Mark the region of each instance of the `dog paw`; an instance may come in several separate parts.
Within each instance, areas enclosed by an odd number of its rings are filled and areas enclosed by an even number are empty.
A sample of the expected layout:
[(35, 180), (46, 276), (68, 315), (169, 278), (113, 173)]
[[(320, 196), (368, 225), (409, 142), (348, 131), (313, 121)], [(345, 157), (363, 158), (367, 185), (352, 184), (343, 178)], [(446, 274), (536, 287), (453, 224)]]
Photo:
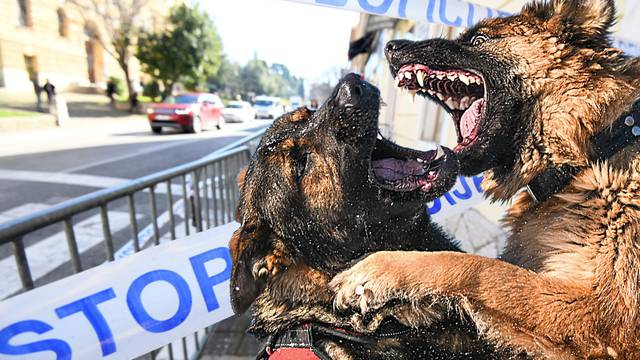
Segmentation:
[(252, 269), (252, 274), (255, 279), (262, 278), (271, 277), (275, 276), (284, 270), (288, 266), (291, 264), (287, 261), (285, 255), (279, 251), (275, 250), (273, 252), (255, 262)]
[(402, 271), (402, 264), (396, 264), (393, 260), (393, 252), (378, 252), (367, 257), (351, 268), (335, 276), (330, 283), (330, 287), (335, 291), (334, 305), (337, 309), (344, 310), (350, 308), (359, 308), (362, 314), (366, 314), (369, 310), (373, 310), (383, 307), (389, 300), (401, 298), (403, 278)]

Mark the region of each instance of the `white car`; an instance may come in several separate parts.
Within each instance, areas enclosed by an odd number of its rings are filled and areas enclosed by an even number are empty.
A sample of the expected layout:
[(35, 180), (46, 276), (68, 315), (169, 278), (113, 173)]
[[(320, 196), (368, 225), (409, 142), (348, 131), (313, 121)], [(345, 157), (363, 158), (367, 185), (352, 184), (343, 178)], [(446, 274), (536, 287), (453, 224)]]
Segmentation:
[(284, 114), (285, 109), (279, 97), (257, 96), (254, 103), (254, 107), (256, 110), (256, 118), (263, 119), (274, 119)]
[(245, 101), (231, 101), (222, 111), (222, 113), (226, 122), (248, 122), (254, 120), (256, 117), (256, 111), (251, 105), (251, 104)]

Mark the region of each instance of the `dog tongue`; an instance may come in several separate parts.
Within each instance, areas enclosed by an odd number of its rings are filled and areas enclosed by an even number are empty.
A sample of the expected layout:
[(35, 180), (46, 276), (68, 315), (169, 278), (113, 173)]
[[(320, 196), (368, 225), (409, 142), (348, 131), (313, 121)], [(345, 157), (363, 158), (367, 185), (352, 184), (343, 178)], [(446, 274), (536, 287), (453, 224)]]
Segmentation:
[(402, 179), (411, 176), (423, 175), (425, 171), (422, 164), (416, 161), (410, 160), (401, 160), (393, 158), (384, 159), (372, 161), (372, 166), (374, 173), (378, 179), (392, 181)]
[(482, 98), (473, 102), (471, 106), (465, 111), (461, 118), (460, 123), (460, 132), (463, 138), (467, 138), (473, 135), (473, 131), (476, 127), (481, 117), (483, 108), (484, 108), (485, 100)]

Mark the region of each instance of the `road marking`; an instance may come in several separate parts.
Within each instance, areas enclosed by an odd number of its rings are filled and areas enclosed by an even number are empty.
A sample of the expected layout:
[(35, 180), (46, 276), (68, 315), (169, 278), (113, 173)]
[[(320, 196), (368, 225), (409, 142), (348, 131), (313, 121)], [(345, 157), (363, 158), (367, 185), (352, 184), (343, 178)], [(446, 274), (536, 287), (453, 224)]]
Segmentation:
[(0, 223), (6, 222), (22, 216), (23, 216), (48, 208), (50, 205), (42, 203), (26, 203), (0, 213)]
[[(71, 185), (99, 188), (106, 188), (122, 184), (132, 179), (112, 177), (80, 174), (70, 174), (55, 172), (24, 171), (19, 170), (0, 169), (0, 179), (5, 180), (10, 180), (32, 182), (38, 182)], [(156, 193), (166, 194), (166, 187), (165, 183), (160, 183), (156, 188)], [(181, 186), (177, 184), (172, 184), (172, 191), (174, 195), (181, 194)]]
[[(65, 233), (59, 232), (27, 247), (26, 252), (32, 278), (35, 280), (47, 274), (70, 259)], [(96, 244), (103, 242), (102, 224), (100, 215), (96, 214), (74, 225), (75, 235), (80, 255)], [(21, 284), (13, 255), (0, 261), (0, 278), (4, 284), (0, 288), (0, 299), (3, 299), (21, 289)], [(129, 226), (129, 215), (125, 212), (110, 211), (109, 216), (109, 223), (112, 234), (117, 232)]]
[(69, 168), (62, 170), (61, 173), (72, 173), (103, 165), (128, 159), (134, 157), (143, 155), (183, 145), (187, 143), (196, 143), (191, 140), (183, 140), (185, 141), (172, 142), (170, 143), (139, 150), (134, 152), (125, 154), (120, 156), (112, 157), (105, 159)]
[(67, 174), (56, 172), (26, 171), (18, 170), (0, 169), (0, 179), (7, 180), (38, 182), (53, 183), (103, 188), (119, 185), (126, 181), (130, 179), (112, 177), (78, 174)]

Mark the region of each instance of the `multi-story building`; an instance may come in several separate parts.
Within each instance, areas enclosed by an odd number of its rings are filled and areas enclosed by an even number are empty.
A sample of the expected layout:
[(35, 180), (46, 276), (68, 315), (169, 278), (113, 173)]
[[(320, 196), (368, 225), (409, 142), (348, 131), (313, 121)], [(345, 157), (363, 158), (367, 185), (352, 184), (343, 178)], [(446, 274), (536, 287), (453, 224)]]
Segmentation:
[[(33, 88), (32, 79), (37, 78), (41, 84), (48, 78), (59, 88), (98, 86), (102, 86), (111, 75), (124, 80), (124, 74), (114, 58), (110, 55), (109, 38), (102, 19), (91, 16), (90, 12), (81, 10), (83, 6), (91, 6), (92, 0), (0, 0), (0, 10), (3, 14), (3, 20), (0, 24), (0, 87), (12, 90), (27, 90)], [(136, 25), (154, 28), (162, 23), (165, 14), (173, 2), (161, 0), (152, 0), (147, 3)], [(139, 79), (139, 66), (133, 57), (129, 66), (133, 80)], [(103, 3), (113, 2), (108, 0)]]

